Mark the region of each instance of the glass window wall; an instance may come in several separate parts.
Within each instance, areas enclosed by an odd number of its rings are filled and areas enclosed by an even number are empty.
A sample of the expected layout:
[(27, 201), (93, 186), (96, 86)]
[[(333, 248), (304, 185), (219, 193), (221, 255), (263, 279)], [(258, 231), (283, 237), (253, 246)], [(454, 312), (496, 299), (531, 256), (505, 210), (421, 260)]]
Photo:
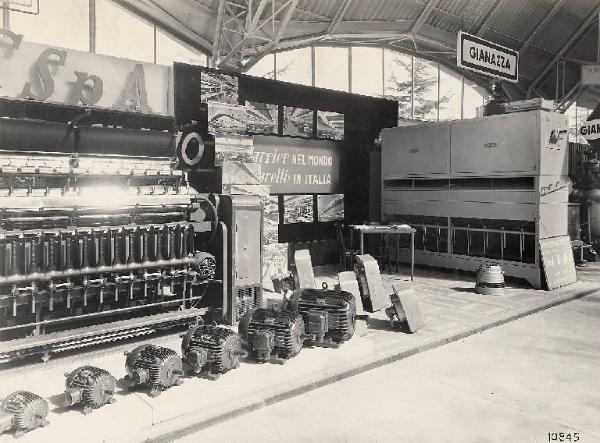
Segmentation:
[(351, 73), (351, 92), (354, 93), (379, 97), (383, 95), (383, 70), (382, 55), (383, 51), (381, 48), (363, 47), (353, 47), (351, 50), (352, 68)]
[(348, 54), (348, 48), (315, 47), (315, 86), (334, 90), (349, 91), (349, 86), (348, 65), (349, 61)]

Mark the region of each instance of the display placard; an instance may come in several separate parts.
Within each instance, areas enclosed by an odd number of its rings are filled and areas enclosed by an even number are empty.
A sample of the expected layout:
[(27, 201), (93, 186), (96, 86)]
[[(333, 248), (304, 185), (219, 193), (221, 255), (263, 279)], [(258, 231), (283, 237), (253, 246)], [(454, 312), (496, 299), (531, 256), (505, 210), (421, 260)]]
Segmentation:
[(457, 66), (466, 69), (484, 74), (493, 77), (513, 82), (518, 82), (518, 61), (519, 55), (518, 51), (505, 47), (466, 33), (462, 32), (458, 32), (457, 49)]
[(539, 245), (544, 271), (546, 278), (548, 289), (551, 290), (574, 283), (577, 279), (573, 255), (569, 236), (562, 236), (560, 237), (548, 238), (539, 240)]
[(326, 194), (341, 193), (340, 178), (341, 144), (330, 140), (312, 140), (299, 138), (268, 136), (254, 135), (254, 151), (252, 161), (261, 164), (261, 184), (270, 186), (272, 194)]
[(600, 119), (593, 119), (595, 120), (585, 121), (579, 129), (579, 134), (587, 140), (594, 140), (600, 138)]

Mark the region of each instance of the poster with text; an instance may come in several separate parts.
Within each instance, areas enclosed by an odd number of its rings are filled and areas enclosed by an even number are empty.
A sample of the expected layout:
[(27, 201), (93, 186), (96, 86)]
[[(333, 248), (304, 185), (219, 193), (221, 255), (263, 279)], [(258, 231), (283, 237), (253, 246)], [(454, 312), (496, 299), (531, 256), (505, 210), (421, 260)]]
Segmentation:
[(213, 102), (211, 101), (229, 104), (238, 104), (238, 77), (232, 75), (207, 71), (202, 71), (201, 76), (201, 102), (204, 103)]
[(344, 136), (344, 115), (339, 113), (327, 111), (317, 111), (317, 138), (324, 139), (343, 140)]
[(247, 117), (247, 128), (248, 132), (259, 134), (259, 133), (268, 134), (278, 134), (278, 106), (273, 104), (267, 104), (263, 103), (246, 101)]
[(253, 140), (253, 162), (261, 164), (261, 184), (269, 185), (273, 194), (335, 194), (343, 192), (340, 181), (340, 170), (342, 150), (342, 143), (330, 140), (320, 140), (260, 135), (254, 135)]
[(318, 195), (317, 198), (318, 222), (325, 222), (340, 221), (344, 219), (344, 194), (331, 194), (329, 195)]
[(284, 224), (301, 223), (311, 223), (314, 221), (313, 214), (314, 214), (313, 199), (313, 195), (288, 195), (284, 197)]
[(296, 136), (300, 136), (309, 138), (313, 136), (313, 121), (314, 111), (302, 108), (288, 107), (284, 107), (283, 126), (283, 135)]

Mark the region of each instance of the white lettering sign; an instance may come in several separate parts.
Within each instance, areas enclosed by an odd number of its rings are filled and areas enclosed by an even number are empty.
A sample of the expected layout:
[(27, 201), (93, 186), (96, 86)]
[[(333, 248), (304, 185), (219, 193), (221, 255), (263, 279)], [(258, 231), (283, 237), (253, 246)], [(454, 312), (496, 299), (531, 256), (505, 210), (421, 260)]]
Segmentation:
[(73, 105), (96, 107), (165, 115), (173, 115), (172, 106), (172, 82), (170, 78), (171, 72), (169, 67), (102, 55), (48, 46), (22, 41), (22, 36), (0, 30), (0, 96), (16, 99), (25, 99)]
[(518, 82), (518, 51), (484, 40), (480, 38), (463, 32), (459, 32), (457, 43), (457, 66), (493, 77), (514, 82)]
[(590, 140), (594, 140), (600, 138), (600, 119), (597, 119), (584, 122), (583, 125), (579, 128), (579, 132), (585, 139)]

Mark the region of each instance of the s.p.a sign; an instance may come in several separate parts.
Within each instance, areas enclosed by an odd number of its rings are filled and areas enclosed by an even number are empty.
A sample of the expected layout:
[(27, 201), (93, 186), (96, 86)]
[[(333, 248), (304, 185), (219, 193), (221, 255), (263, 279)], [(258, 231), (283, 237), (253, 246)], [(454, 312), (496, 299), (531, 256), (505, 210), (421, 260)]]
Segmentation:
[(513, 82), (518, 82), (518, 64), (519, 52), (511, 49), (480, 38), (460, 31), (458, 34), (457, 45), (457, 66), (466, 69), (497, 78)]
[(23, 36), (0, 29), (0, 96), (15, 99), (24, 99), (89, 107), (96, 107), (165, 115), (172, 115), (172, 81), (169, 67), (102, 55), (49, 46), (23, 41)]

